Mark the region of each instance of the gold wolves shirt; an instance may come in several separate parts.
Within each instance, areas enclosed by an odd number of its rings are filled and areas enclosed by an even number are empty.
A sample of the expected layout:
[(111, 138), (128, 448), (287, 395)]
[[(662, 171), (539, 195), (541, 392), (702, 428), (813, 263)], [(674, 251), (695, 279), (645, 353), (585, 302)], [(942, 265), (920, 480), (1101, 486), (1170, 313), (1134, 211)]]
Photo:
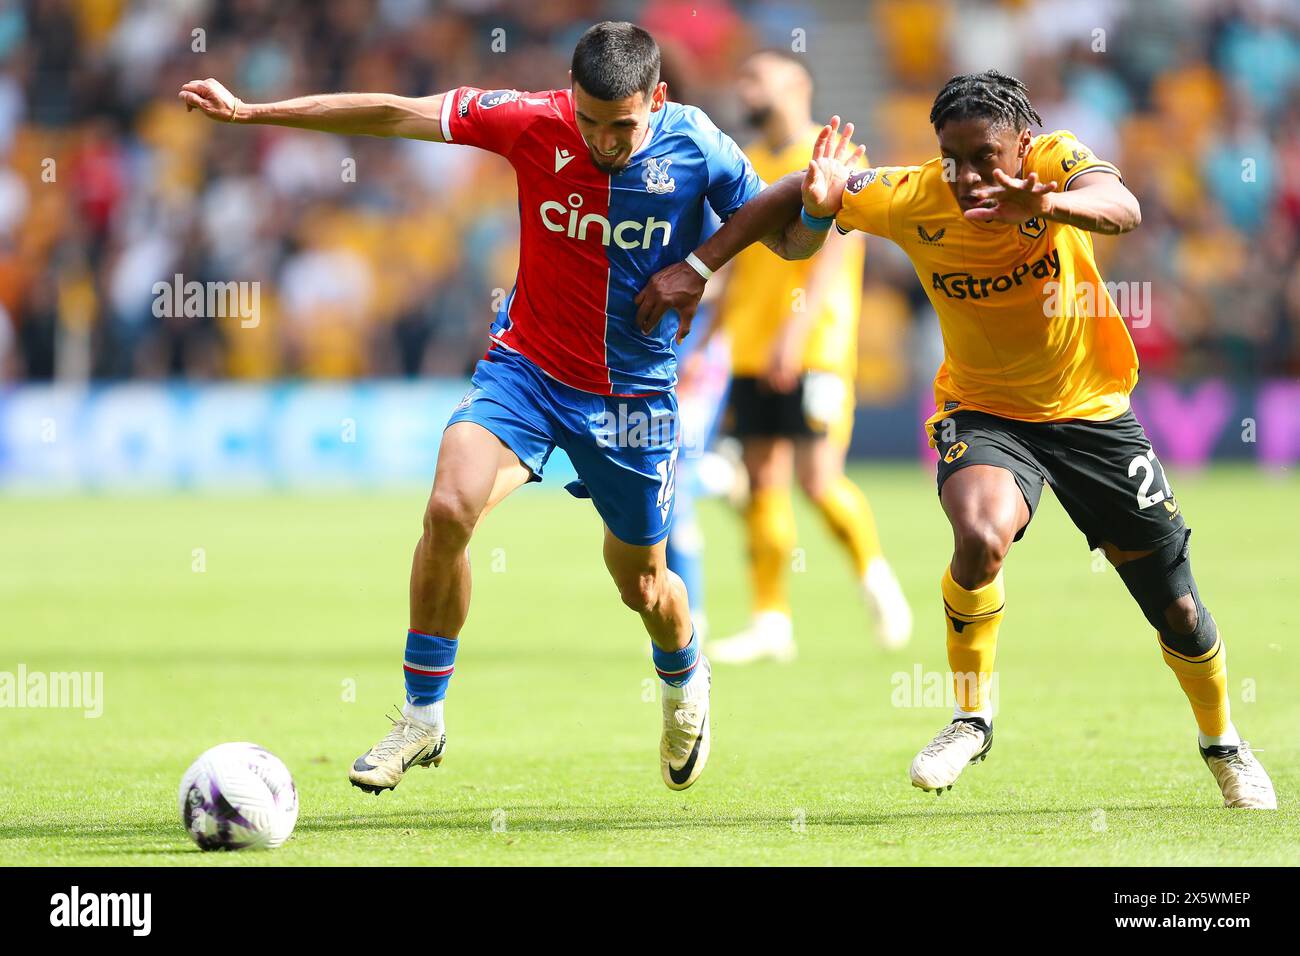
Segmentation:
[[(736, 255), (720, 309), (721, 320), (731, 342), (733, 373), (740, 376), (759, 376), (767, 373), (776, 336), (795, 308), (796, 296), (806, 293), (817, 258), (785, 261), (760, 244), (754, 244)], [(854, 243), (829, 281), (810, 328), (803, 358), (803, 368), (835, 372), (851, 377), (856, 367), (858, 322), (861, 309), (864, 250), (861, 243)], [(813, 126), (803, 132), (782, 149), (774, 151), (759, 141), (745, 151), (760, 178), (771, 183), (788, 173), (806, 167), (821, 126)]]
[[(1022, 421), (1109, 420), (1125, 412), (1139, 371), (1136, 354), (1126, 326), (1099, 276), (1090, 233), (1072, 226), (1036, 219), (1017, 225), (966, 220), (944, 176), (939, 158), (920, 166), (872, 168), (849, 179), (836, 226), (843, 232), (856, 229), (893, 239), (908, 255), (940, 320), (945, 356), (933, 383), (937, 411), (927, 425), (956, 409), (971, 409)], [(1066, 130), (1033, 137), (1021, 176), (1037, 171), (1040, 182), (1056, 181), (1062, 192), (1077, 175), (1102, 169), (1119, 175), (1114, 166), (1097, 158)]]
[(624, 169), (611, 175), (597, 168), (576, 124), (571, 90), (528, 92), (460, 87), (445, 95), (441, 123), (444, 140), (497, 152), (514, 166), (519, 191), (520, 263), (515, 285), (491, 328), (493, 343), (516, 351), (561, 383), (595, 394), (633, 395), (671, 390), (676, 382), (676, 359), (672, 344), (680, 321), (671, 310), (648, 336), (636, 326), (634, 298), (658, 270), (683, 260), (699, 244), (706, 202), (723, 221), (764, 187), (740, 149), (697, 108), (670, 102), (650, 115), (648, 132)]

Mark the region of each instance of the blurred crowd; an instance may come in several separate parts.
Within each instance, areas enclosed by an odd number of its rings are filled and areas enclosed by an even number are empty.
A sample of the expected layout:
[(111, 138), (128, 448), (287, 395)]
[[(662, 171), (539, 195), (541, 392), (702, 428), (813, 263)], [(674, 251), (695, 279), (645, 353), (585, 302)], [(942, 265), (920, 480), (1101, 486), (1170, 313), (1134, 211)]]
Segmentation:
[[(1129, 317), (1143, 372), (1185, 377), (1215, 374), (1241, 379), (1300, 375), (1300, 5), (1291, 0), (1030, 0), (996, 3), (896, 0), (872, 5), (871, 25), (881, 57), (878, 75), (889, 84), (875, 115), (874, 158), (891, 164), (921, 162), (936, 155), (928, 114), (935, 92), (949, 76), (996, 66), (1025, 80), (1046, 131), (1068, 128), (1097, 154), (1116, 163), (1142, 204), (1143, 225), (1123, 237), (1096, 237), (1095, 244), (1106, 280), (1128, 283), (1143, 314)], [(928, 328), (922, 290), (891, 277), (875, 294), (887, 304), (906, 294), (908, 303), (896, 305)], [(875, 245), (876, 276), (907, 273), (885, 242)], [(913, 354), (932, 370), (936, 358), (923, 337)]]
[[(1300, 376), (1300, 4), (1278, 0), (1005, 0), (991, 3), (956, 0), (613, 0), (0, 0), (0, 381), (461, 375), (484, 350), (490, 316), (513, 281), (518, 215), (511, 169), (503, 160), (462, 147), (215, 124), (183, 110), (175, 93), (190, 78), (218, 77), (245, 101), (266, 101), (321, 91), (378, 90), (421, 96), (461, 85), (542, 89), (564, 84), (572, 44), (589, 23), (608, 18), (640, 21), (660, 40), (672, 96), (704, 107), (742, 143), (748, 138), (729, 91), (736, 65), (756, 47), (791, 45), (792, 31), (805, 30), (819, 110), (860, 102), (872, 160), (883, 165), (924, 161), (936, 153), (927, 115), (935, 92), (950, 75), (995, 66), (1025, 78), (1047, 129), (1067, 128), (1119, 167), (1143, 203), (1144, 225), (1130, 236), (1097, 240), (1106, 278), (1151, 284), (1145, 319), (1133, 322), (1144, 369), (1173, 375)], [(863, 395), (887, 395), (929, 379), (938, 358), (934, 320), (913, 272), (887, 242), (873, 242), (868, 262), (861, 362)], [(259, 282), (257, 321), (156, 309), (155, 283), (183, 280)], [(855, 36), (862, 69), (818, 62), (818, 38)]]

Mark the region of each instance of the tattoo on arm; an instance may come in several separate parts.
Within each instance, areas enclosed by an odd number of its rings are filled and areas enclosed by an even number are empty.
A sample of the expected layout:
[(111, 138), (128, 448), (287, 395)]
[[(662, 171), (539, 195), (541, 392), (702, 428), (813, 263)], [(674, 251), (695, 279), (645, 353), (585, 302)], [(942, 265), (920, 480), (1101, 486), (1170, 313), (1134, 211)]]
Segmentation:
[(809, 258), (821, 248), (829, 234), (829, 230), (811, 230), (803, 222), (801, 216), (796, 216), (780, 233), (763, 237), (762, 242), (775, 253), (785, 259), (796, 260)]

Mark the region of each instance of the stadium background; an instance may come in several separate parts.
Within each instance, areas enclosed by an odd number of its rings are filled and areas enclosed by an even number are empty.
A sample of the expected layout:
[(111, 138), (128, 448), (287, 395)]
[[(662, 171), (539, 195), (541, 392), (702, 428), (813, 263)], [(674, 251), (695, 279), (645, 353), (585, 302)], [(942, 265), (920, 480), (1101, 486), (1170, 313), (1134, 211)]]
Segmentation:
[[(102, 715), (0, 703), (0, 865), (558, 864), (1283, 864), (1300, 860), (1300, 660), (1291, 644), (1300, 513), (1300, 275), (1296, 231), (1300, 216), (1300, 12), (1293, 3), (1165, 2), (563, 2), (0, 0), (0, 690), (15, 672), (103, 675)], [(185, 113), (174, 94), (190, 78), (215, 76), (249, 99), (353, 88), (426, 93), (470, 81), (490, 88), (562, 85), (571, 44), (585, 24), (607, 16), (640, 19), (660, 38), (676, 96), (703, 106), (744, 141), (727, 88), (736, 63), (752, 48), (803, 41), (820, 86), (815, 109), (858, 120), (877, 164), (925, 160), (935, 149), (925, 120), (934, 91), (951, 73), (994, 66), (1025, 76), (1048, 127), (1065, 126), (1120, 165), (1144, 204), (1140, 230), (1097, 242), (1107, 278), (1152, 283), (1151, 325), (1134, 331), (1145, 369), (1136, 400), (1196, 533), (1196, 572), (1230, 648), (1233, 715), (1272, 773), (1283, 809), (1247, 818), (1226, 811), (1197, 754), (1187, 705), (1117, 576), (1048, 500), (1008, 565), (1011, 601), (998, 656), (998, 747), (940, 801), (908, 786), (907, 765), (951, 712), (937, 581), (952, 542), (919, 441), (939, 340), (914, 274), (887, 242), (869, 246), (854, 478), (872, 499), (885, 550), (917, 614), (917, 634), (903, 653), (880, 650), (837, 544), (798, 498), (798, 571), (789, 577), (801, 653), (794, 664), (714, 669), (715, 745), (706, 779), (683, 794), (662, 787), (655, 753), (660, 717), (643, 632), (609, 585), (591, 506), (558, 493), (559, 467), (488, 516), (473, 545), (475, 596), (449, 699), (450, 758), (378, 801), (351, 790), (343, 776), (401, 693), (399, 664), (409, 569), (439, 434), (515, 266), (516, 192), (505, 162), (458, 147), (219, 125)], [(177, 822), (176, 780), (206, 746), (253, 739), (292, 769), (303, 807), (293, 841), (271, 854), (199, 854)], [(701, 501), (710, 627), (723, 636), (748, 623), (743, 526), (726, 501)], [(184, 279), (260, 282), (260, 319), (155, 317), (153, 285)]]
[[(176, 89), (193, 76), (218, 76), (246, 100), (271, 100), (316, 91), (375, 89), (420, 95), (470, 82), (489, 88), (562, 85), (573, 40), (594, 19), (625, 16), (646, 24), (662, 43), (672, 96), (701, 106), (744, 143), (729, 85), (738, 61), (756, 47), (803, 45), (818, 83), (815, 111), (855, 119), (876, 164), (923, 162), (935, 152), (927, 117), (933, 93), (950, 74), (995, 66), (1026, 78), (1047, 130), (1064, 127), (1120, 166), (1144, 206), (1141, 230), (1097, 243), (1107, 279), (1151, 284), (1147, 313), (1132, 324), (1145, 378), (1136, 401), (1163, 456), (1184, 467), (1217, 455), (1287, 466), (1300, 457), (1300, 9), (1277, 0), (1124, 2), (903, 0), (888, 3), (707, 0), (496, 2), (489, 0), (163, 0), (0, 3), (0, 465), (0, 483), (13, 489), (426, 481), (442, 420), (484, 346), (491, 312), (513, 281), (518, 223), (512, 172), (504, 161), (466, 148), (202, 123), (176, 103)], [(924, 456), (920, 422), (940, 350), (936, 320), (907, 262), (890, 243), (872, 239), (865, 282), (855, 456)], [(154, 282), (184, 279), (259, 283), (256, 327), (232, 317), (156, 317)]]

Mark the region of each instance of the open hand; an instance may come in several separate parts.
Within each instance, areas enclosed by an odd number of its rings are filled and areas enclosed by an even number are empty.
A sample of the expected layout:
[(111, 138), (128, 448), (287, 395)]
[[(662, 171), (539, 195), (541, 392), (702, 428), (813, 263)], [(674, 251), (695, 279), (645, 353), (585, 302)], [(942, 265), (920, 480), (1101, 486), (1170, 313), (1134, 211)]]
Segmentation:
[(982, 206), (966, 210), (964, 214), (966, 218), (974, 221), (1018, 224), (1034, 218), (1047, 216), (1051, 208), (1051, 194), (1058, 189), (1057, 181), (1040, 183), (1036, 172), (1031, 172), (1025, 180), (1011, 177), (999, 169), (994, 169), (993, 176), (996, 184), (991, 186), (981, 186), (971, 190), (971, 196), (984, 202)]
[(803, 204), (809, 215), (824, 218), (836, 215), (842, 206), (844, 187), (854, 168), (866, 154), (865, 146), (854, 146), (852, 139), (854, 124), (848, 123), (840, 131), (840, 116), (832, 116), (829, 123), (823, 127), (815, 143), (802, 185)]

